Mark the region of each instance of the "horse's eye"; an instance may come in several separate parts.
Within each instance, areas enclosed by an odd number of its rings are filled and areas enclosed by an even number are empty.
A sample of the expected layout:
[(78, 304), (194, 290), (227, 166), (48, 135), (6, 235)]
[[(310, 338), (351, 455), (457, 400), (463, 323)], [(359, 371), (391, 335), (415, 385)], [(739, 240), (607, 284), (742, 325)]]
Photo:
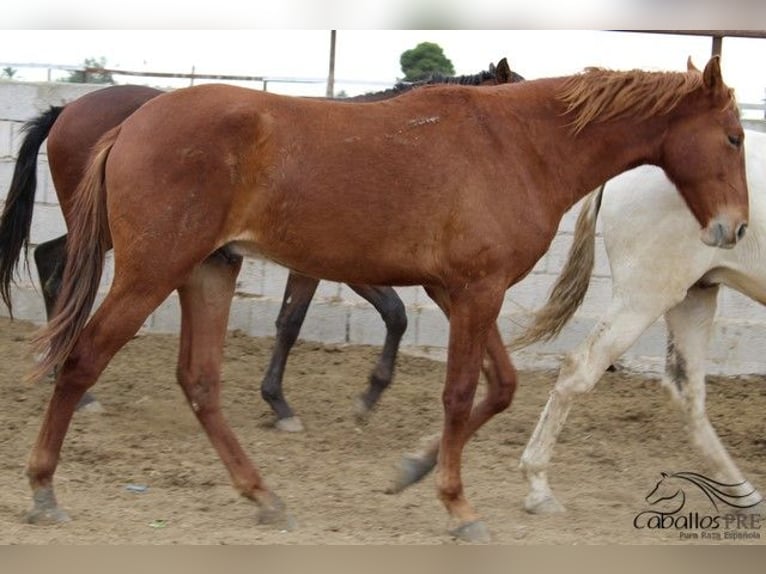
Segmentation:
[(730, 144), (737, 148), (739, 148), (742, 144), (742, 136), (736, 135), (729, 135), (727, 140), (731, 143)]

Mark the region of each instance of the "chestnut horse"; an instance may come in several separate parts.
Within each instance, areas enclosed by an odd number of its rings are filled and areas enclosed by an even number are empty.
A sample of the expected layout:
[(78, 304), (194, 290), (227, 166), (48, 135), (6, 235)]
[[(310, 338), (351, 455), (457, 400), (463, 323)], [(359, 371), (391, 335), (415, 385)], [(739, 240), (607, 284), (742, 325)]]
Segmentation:
[[(645, 162), (660, 165), (674, 182), (703, 230), (700, 238), (709, 245), (730, 246), (742, 236), (749, 216), (742, 131), (732, 90), (723, 83), (718, 58), (710, 59), (703, 72), (619, 72), (593, 68), (574, 75), (476, 89), (460, 86), (429, 86), (386, 101), (354, 104), (286, 97), (224, 85), (205, 85), (178, 90), (152, 99), (100, 140), (74, 198), (66, 266), (57, 313), (35, 339), (43, 357), (31, 378), (38, 378), (58, 366), (55, 387), (27, 467), (34, 505), (27, 517), (32, 523), (67, 519), (54, 494), (53, 479), (64, 437), (79, 398), (93, 385), (116, 352), (137, 332), (146, 318), (174, 289), (179, 291), (182, 314), (177, 378), (191, 407), (230, 474), (236, 490), (259, 505), (261, 521), (282, 524), (288, 519), (284, 504), (268, 486), (239, 443), (220, 409), (220, 369), (228, 315), (241, 255), (260, 254), (306, 276), (371, 285), (422, 285), (450, 318), (447, 372), (443, 395), (444, 419), (437, 466), (437, 493), (456, 525), (453, 534), (468, 541), (488, 540), (489, 532), (465, 496), (461, 476), (462, 448), (477, 429), (510, 404), (516, 384), (516, 372), (505, 350), (496, 321), (507, 288), (522, 279), (549, 247), (563, 214), (596, 186), (623, 171)], [(106, 298), (89, 319), (111, 233), (115, 263), (114, 278)], [(474, 406), (475, 392), (485, 350), (493, 360), (485, 396)]]
[[(164, 92), (150, 87), (125, 85), (108, 87), (83, 96), (65, 106), (54, 106), (24, 125), (26, 135), (22, 143), (0, 223), (0, 296), (12, 314), (10, 286), (22, 252), (28, 244), (34, 202), (38, 150), (47, 137), (48, 160), (56, 192), (69, 228), (70, 201), (86, 167), (90, 149), (105, 132), (119, 124), (143, 104)], [(269, 365), (261, 385), (261, 394), (277, 417), (276, 428), (291, 431), (302, 430), (302, 424), (283, 395), (282, 382), (288, 355), (297, 338), (319, 281), (290, 271), (276, 325), (276, 342)], [(351, 284), (351, 288), (375, 307), (386, 325), (386, 335), (383, 348), (374, 370), (370, 373), (368, 388), (359, 398), (356, 413), (362, 419), (370, 413), (392, 380), (399, 343), (408, 323), (403, 303), (391, 287)], [(492, 85), (521, 81), (523, 77), (511, 70), (505, 57), (496, 64), (490, 64), (489, 69), (472, 75), (450, 76), (435, 75), (426, 80), (410, 83), (400, 82), (390, 89), (348, 98), (342, 101), (359, 102), (389, 99), (421, 86), (431, 84)], [(66, 235), (38, 245), (34, 251), (47, 317), (51, 318), (60, 287), (66, 254)], [(100, 406), (91, 393), (85, 393), (79, 407), (96, 408)]]

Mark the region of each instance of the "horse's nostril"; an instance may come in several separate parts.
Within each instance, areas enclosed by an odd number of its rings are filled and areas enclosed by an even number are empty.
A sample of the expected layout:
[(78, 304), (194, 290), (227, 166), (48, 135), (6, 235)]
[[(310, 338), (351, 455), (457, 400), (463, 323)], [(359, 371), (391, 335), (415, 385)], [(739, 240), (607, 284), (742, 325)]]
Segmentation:
[(736, 237), (737, 241), (741, 240), (744, 237), (748, 227), (746, 223), (741, 223), (738, 227), (736, 231)]

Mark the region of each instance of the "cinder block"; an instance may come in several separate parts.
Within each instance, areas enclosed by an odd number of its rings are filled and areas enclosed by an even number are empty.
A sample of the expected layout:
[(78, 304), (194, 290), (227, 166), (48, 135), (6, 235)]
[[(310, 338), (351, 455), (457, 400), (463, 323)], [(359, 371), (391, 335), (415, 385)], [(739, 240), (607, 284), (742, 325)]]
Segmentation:
[(555, 277), (551, 275), (542, 273), (530, 273), (520, 282), (512, 286), (506, 292), (500, 315), (528, 312), (533, 312), (542, 306), (546, 301), (552, 288)]
[(37, 84), (24, 82), (0, 82), (0, 118), (13, 121), (26, 121), (37, 115), (39, 112), (36, 106), (37, 100)]
[(151, 315), (149, 328), (152, 332), (163, 333), (178, 333), (180, 330), (180, 303), (177, 295), (174, 291)]
[(0, 198), (3, 202), (3, 206), (8, 193), (10, 185), (12, 181), (13, 173), (15, 166), (15, 161), (8, 157), (4, 158), (0, 158)]
[(766, 323), (766, 307), (756, 303), (751, 299), (732, 289), (724, 288), (719, 292), (718, 303), (718, 317), (734, 321), (747, 321), (751, 323)]
[(351, 306), (343, 304), (321, 301), (314, 301), (310, 306), (300, 333), (301, 340), (318, 341), (331, 344), (348, 343), (348, 333), (349, 315)]
[(343, 284), (331, 281), (321, 280), (318, 285), (314, 296), (314, 300), (328, 300), (336, 302), (340, 300), (340, 295)]
[(14, 146), (13, 135), (14, 122), (12, 122), (5, 120), (0, 120), (0, 158), (5, 159), (15, 157), (16, 147)]
[(288, 269), (269, 261), (265, 261), (263, 269), (263, 285), (261, 294), (265, 297), (274, 298), (281, 301), (283, 297), (289, 273)]
[[(13, 286), (11, 293), (11, 301), (13, 305), (13, 316), (17, 319), (32, 322), (39, 325), (45, 323), (46, 319), (44, 302), (40, 291), (32, 287), (22, 286)], [(5, 317), (9, 316), (8, 309), (2, 304), (0, 304), (0, 314)]]
[[(416, 339), (416, 345), (426, 347), (447, 348), (449, 341), (449, 323), (443, 312), (437, 307), (421, 307), (415, 315)], [(412, 323), (412, 317), (410, 317), (410, 323)]]
[(721, 321), (716, 326), (713, 339), (707, 354), (718, 366), (721, 372), (728, 373), (755, 373), (762, 374), (766, 369), (763, 358), (766, 347), (766, 329), (762, 323), (746, 321)]
[(66, 233), (67, 231), (63, 215), (59, 207), (36, 203), (34, 209), (31, 230), (31, 241), (36, 244), (54, 239)]
[(257, 258), (245, 257), (240, 272), (237, 279), (236, 288), (237, 293), (253, 296), (263, 296), (264, 266), (264, 260)]
[(276, 333), (275, 323), (281, 306), (281, 300), (255, 297), (243, 298), (243, 304), (247, 304), (250, 309), (250, 321), (249, 326), (245, 331), (250, 335), (256, 337), (273, 337)]
[(247, 333), (250, 328), (251, 324), (251, 315), (253, 304), (252, 298), (235, 297), (232, 302), (228, 322), (228, 331), (237, 330)]

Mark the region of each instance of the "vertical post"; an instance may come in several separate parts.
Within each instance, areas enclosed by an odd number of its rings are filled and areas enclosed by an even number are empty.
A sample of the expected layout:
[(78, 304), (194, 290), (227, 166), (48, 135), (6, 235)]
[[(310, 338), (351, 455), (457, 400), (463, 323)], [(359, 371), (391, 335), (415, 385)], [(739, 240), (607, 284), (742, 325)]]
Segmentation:
[(330, 53), (329, 68), (326, 92), (326, 97), (331, 98), (334, 96), (335, 65), (335, 63), (336, 30), (331, 30), (330, 45)]
[(722, 41), (723, 37), (719, 35), (713, 35), (712, 40), (712, 56), (721, 56), (722, 50)]
[(195, 71), (195, 67), (196, 66), (192, 65), (190, 77), (190, 86), (193, 86), (194, 84)]

